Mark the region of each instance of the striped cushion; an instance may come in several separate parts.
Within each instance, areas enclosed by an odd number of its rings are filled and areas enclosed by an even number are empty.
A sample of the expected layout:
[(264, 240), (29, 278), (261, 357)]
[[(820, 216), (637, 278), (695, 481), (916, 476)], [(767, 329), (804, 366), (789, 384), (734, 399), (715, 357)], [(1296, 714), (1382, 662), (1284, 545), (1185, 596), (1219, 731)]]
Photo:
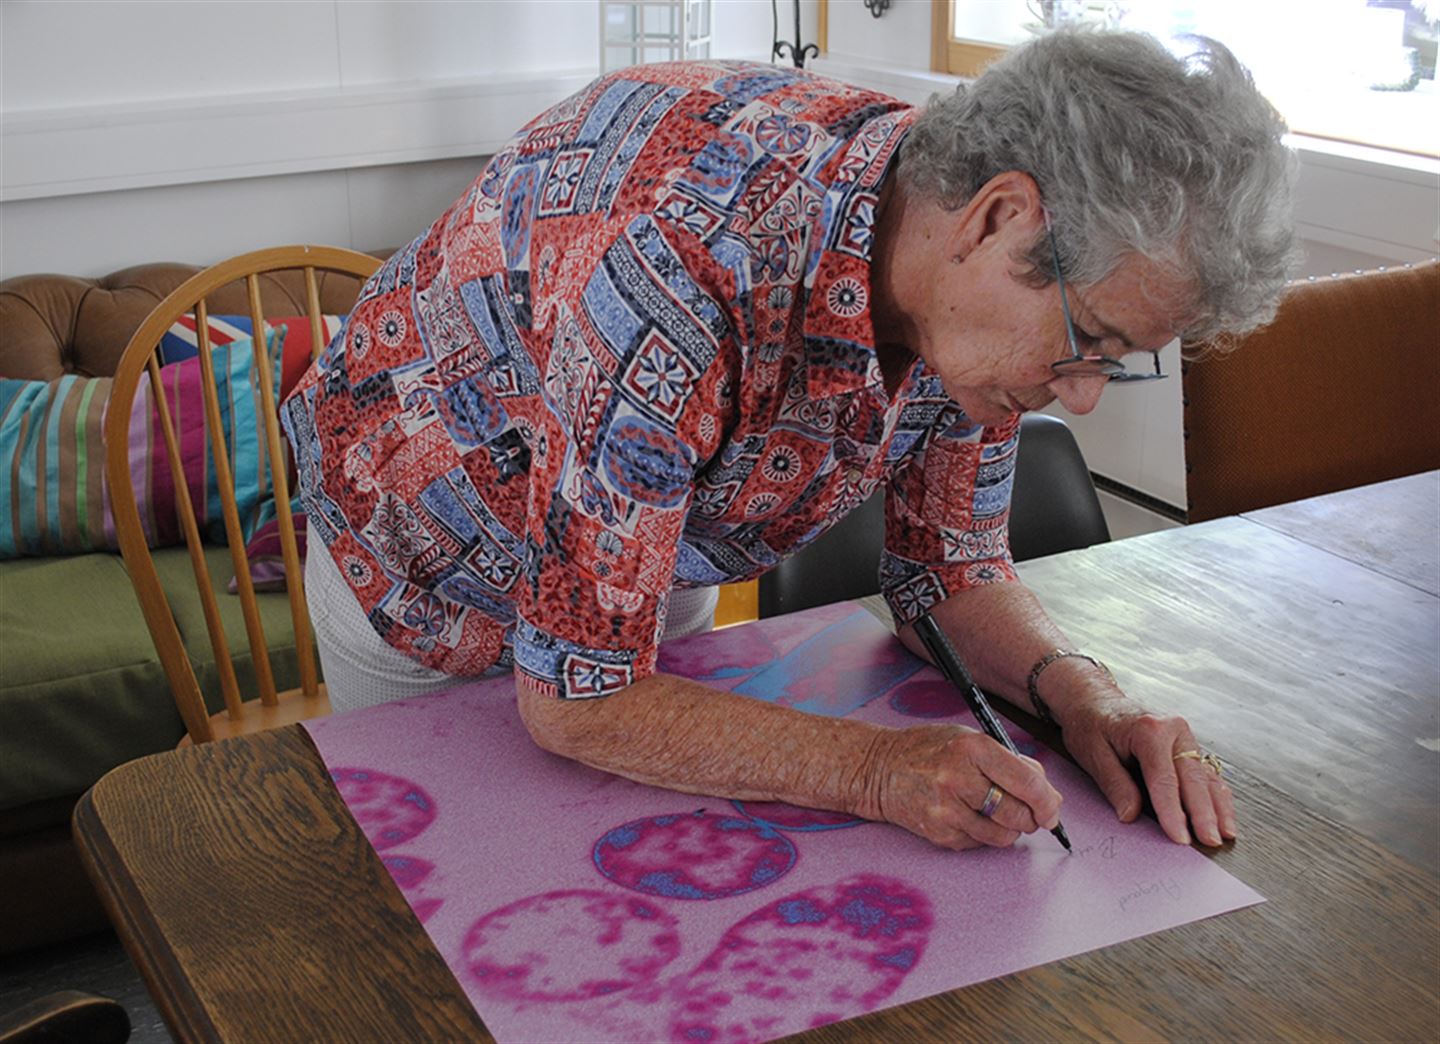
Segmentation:
[[(0, 558), (82, 552), (118, 546), (104, 476), (103, 419), (113, 379), (67, 376), (51, 382), (0, 380)], [(263, 426), (259, 418), (259, 388), (252, 369), (253, 343), (246, 337), (212, 349), (223, 430), (227, 440), (242, 525), (248, 536), (260, 520), (260, 504), (271, 494)], [(161, 368), (161, 383), (180, 447), (182, 463), (197, 519), (207, 540), (224, 542), (221, 502), (206, 435), (199, 360), (193, 358)], [(129, 430), (131, 476), (147, 542), (155, 548), (181, 542), (174, 481), (164, 455), (163, 436), (149, 376), (144, 374), (139, 384)], [(284, 330), (269, 332), (271, 357), (280, 353)]]
[(86, 551), (114, 546), (114, 535), (106, 495), (102, 433), (103, 417), (112, 379), (71, 376), (48, 382), (0, 379), (0, 557)]

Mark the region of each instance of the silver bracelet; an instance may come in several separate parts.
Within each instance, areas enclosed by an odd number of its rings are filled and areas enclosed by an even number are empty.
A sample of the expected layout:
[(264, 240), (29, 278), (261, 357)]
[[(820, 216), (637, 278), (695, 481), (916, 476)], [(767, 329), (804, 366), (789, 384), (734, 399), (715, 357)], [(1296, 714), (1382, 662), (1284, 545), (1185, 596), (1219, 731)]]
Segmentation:
[(1032, 668), (1027, 679), (1027, 690), (1038, 717), (1059, 727), (1059, 723), (1044, 700), (1039, 695), (1037, 686), (1040, 674), (1053, 663), (1063, 658), (1072, 657), (1083, 659), (1097, 667), (1109, 678), (1113, 681), (1113, 674), (1103, 662), (1090, 655), (1076, 651), (1068, 651), (1057, 648), (1044, 656)]

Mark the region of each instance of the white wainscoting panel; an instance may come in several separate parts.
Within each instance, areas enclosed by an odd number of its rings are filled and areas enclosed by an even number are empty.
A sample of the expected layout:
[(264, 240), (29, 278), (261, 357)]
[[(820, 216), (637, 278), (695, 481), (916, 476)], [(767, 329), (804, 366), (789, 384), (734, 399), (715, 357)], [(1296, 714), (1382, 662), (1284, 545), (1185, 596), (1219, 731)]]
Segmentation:
[(1306, 240), (1399, 262), (1426, 260), (1440, 249), (1440, 160), (1298, 137), (1293, 140), (1300, 157), (1300, 179), (1296, 218), (1300, 236)]
[(298, 242), (351, 246), (345, 172), (335, 171), (303, 175), (250, 179), (6, 203), (0, 210), (0, 278), (29, 273), (50, 272), (93, 277), (142, 262), (167, 261), (207, 264), (253, 249)]
[(483, 168), (489, 157), (480, 156), (434, 161), (428, 163), (378, 167), (352, 171), (347, 174), (351, 226), (350, 243), (363, 250), (403, 246), (424, 231), (462, 194)]

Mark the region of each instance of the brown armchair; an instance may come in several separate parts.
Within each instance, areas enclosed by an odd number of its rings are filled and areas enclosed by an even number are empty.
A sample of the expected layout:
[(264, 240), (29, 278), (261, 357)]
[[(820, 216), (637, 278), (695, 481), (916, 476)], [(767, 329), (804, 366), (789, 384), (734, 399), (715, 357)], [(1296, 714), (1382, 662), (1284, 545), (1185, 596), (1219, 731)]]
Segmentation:
[(1274, 323), (1243, 338), (1234, 351), (1204, 355), (1183, 367), (1184, 425), (1189, 521), (1196, 522), (1434, 469), (1440, 468), (1440, 259), (1419, 264), (1296, 282), (1287, 289)]

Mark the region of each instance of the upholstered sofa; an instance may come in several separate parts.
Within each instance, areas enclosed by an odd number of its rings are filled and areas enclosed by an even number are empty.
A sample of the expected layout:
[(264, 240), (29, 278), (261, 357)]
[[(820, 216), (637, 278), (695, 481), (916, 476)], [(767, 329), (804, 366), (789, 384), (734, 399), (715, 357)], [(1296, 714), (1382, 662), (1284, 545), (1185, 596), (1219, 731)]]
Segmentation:
[[(105, 921), (71, 848), (68, 819), (75, 800), (104, 773), (127, 760), (175, 746), (184, 731), (121, 559), (111, 550), (55, 554), (36, 542), (33, 520), (19, 556), (0, 559), (0, 954), (70, 937), (101, 927)], [(55, 275), (20, 276), (0, 283), (0, 378), (51, 383), (72, 374), (84, 379), (109, 377), (135, 329), (154, 306), (198, 268), (177, 264), (150, 264), (91, 280)], [(213, 711), (222, 707), (191, 569), (182, 546), (158, 550), (155, 560), (170, 593), (189, 592), (174, 611)], [(293, 632), (282, 594), (274, 594), (263, 612), (278, 685), (297, 685), (293, 656)], [(263, 280), (262, 304), (268, 320), (305, 314), (304, 289), (297, 272)], [(321, 310), (336, 315), (350, 310), (359, 281), (332, 273), (321, 278)], [(27, 530), (20, 517), (35, 506), (16, 502), (15, 490), (22, 487), (18, 462), (0, 461), (12, 534)], [(210, 299), (211, 316), (248, 313), (243, 287), (236, 284)], [(221, 595), (233, 649), (246, 648), (237, 600)], [(216, 547), (211, 570), (218, 586), (231, 578), (226, 551)], [(87, 459), (92, 490), (104, 457), (100, 447), (91, 445)], [(242, 687), (249, 681), (248, 652), (236, 659)], [(108, 393), (109, 381), (98, 380), (90, 398)], [(16, 384), (6, 386), (13, 402)]]

